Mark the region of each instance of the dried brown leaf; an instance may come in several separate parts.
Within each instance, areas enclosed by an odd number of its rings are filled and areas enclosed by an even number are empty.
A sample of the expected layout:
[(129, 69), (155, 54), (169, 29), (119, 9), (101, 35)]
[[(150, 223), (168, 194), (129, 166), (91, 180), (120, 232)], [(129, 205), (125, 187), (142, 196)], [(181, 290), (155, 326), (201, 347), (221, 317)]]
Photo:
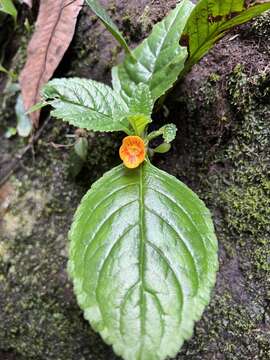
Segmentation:
[[(40, 89), (52, 76), (55, 70), (60, 62), (72, 39), (74, 34), (77, 17), (84, 1), (82, 0), (41, 0), (40, 6), (34, 34), (28, 46), (27, 57), (26, 63), (20, 75), (20, 82), (25, 109), (27, 110), (36, 103), (40, 101)], [(31, 120), (36, 127), (38, 126), (40, 110), (30, 114)]]

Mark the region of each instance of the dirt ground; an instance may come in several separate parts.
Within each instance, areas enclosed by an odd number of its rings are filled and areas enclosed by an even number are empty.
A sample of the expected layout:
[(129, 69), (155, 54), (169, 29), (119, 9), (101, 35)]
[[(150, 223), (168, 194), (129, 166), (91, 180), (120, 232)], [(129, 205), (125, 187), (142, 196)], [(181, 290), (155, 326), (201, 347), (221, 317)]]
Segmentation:
[[(219, 242), (219, 256), (220, 268), (212, 299), (202, 318), (196, 325), (193, 338), (185, 343), (175, 360), (257, 359), (270, 360), (270, 125), (270, 12), (254, 21), (231, 31), (192, 71), (167, 99), (167, 112), (160, 111), (156, 116), (156, 127), (165, 122), (175, 122), (179, 130), (171, 151), (154, 159), (156, 165), (176, 176), (196, 191), (212, 211)], [(66, 136), (74, 133), (75, 129), (51, 118), (34, 148), (24, 156), (19, 166), (0, 191), (0, 360), (113, 360), (117, 358), (85, 321), (77, 304), (66, 272), (67, 254), (67, 235), (73, 214), (82, 196), (94, 181), (106, 171), (119, 162), (118, 153), (121, 135), (98, 134), (88, 133), (89, 151), (87, 162), (77, 178), (70, 176), (73, 155), (70, 147), (56, 147), (52, 144), (70, 145), (74, 139)], [(110, 69), (122, 55), (118, 46), (109, 34), (85, 6), (81, 13), (71, 46), (56, 72), (55, 76), (81, 76), (110, 83)], [(176, 1), (117, 0), (109, 2), (110, 13), (123, 31), (133, 47), (146, 36), (154, 23), (163, 18)], [(26, 145), (26, 141), (18, 136), (7, 140), (4, 136), (7, 127), (16, 124), (14, 112), (15, 97), (1, 95), (0, 100), (0, 174), (0, 179), (11, 162)], [(5, 65), (19, 72), (25, 60), (25, 49), (31, 35), (21, 28), (11, 36), (5, 55)], [(7, 77), (0, 75), (0, 92), (4, 89)], [(0, 25), (0, 34), (9, 27), (9, 23)], [(25, 7), (21, 14), (22, 20), (28, 11)], [(32, 20), (37, 12), (34, 8)]]

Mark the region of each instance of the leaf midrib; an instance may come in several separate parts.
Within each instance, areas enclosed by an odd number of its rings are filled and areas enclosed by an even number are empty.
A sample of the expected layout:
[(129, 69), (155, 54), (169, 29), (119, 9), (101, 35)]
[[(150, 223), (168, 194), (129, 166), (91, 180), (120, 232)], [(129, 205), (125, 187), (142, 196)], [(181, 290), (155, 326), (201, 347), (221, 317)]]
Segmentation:
[[(154, 65), (153, 69), (152, 74), (150, 77), (151, 80), (153, 78), (153, 74), (155, 73), (157, 61), (158, 57), (162, 51), (166, 42), (166, 40), (171, 32), (172, 29), (178, 17), (178, 14), (180, 10), (183, 6), (180, 5), (178, 10), (177, 10), (176, 14), (169, 27), (169, 29), (166, 29), (166, 22), (164, 22), (164, 26), (165, 30), (167, 30), (164, 38), (159, 49), (158, 54), (155, 58)], [(152, 52), (150, 46), (148, 46), (151, 52)], [(179, 50), (181, 49), (180, 45), (179, 47), (178, 45)]]
[[(148, 38), (141, 44), (142, 50), (143, 48), (144, 43), (147, 43), (149, 51), (154, 55), (154, 61), (153, 70), (149, 71), (149, 69), (147, 69), (143, 63), (139, 62), (140, 64), (141, 65), (145, 68), (151, 73), (148, 79), (147, 78), (147, 83), (149, 83), (150, 89), (151, 87), (152, 80), (154, 76), (155, 74), (156, 76), (156, 66), (158, 58), (160, 54), (164, 49), (164, 43), (166, 43), (166, 40), (170, 33), (178, 17), (179, 11), (183, 10), (184, 4), (183, 2), (179, 7), (178, 11), (177, 11), (175, 16), (170, 25), (166, 30), (167, 30), (165, 35), (159, 48), (157, 53), (155, 54), (152, 50), (149, 44)], [(138, 82), (134, 72), (133, 69), (129, 69), (129, 66), (125, 66), (125, 62), (124, 61), (123, 66), (124, 67), (126, 72), (135, 84), (139, 83)], [(167, 69), (175, 60), (175, 58), (181, 54), (182, 49), (186, 50), (184, 47), (178, 46), (178, 53), (174, 58), (166, 67)], [(121, 85), (123, 90), (130, 99), (131, 95), (131, 92), (129, 87), (127, 87), (127, 89)], [(141, 52), (140, 52), (139, 56), (140, 56), (145, 53)], [(118, 74), (119, 74), (119, 69), (121, 68), (117, 68), (117, 70)], [(165, 27), (166, 25), (164, 22), (163, 26)], [(156, 85), (155, 87), (151, 89), (152, 90), (156, 87), (158, 86)], [(118, 76), (119, 80), (120, 79), (119, 75)], [(136, 60), (139, 61), (139, 59)]]
[(73, 101), (69, 100), (65, 99), (67, 98), (62, 97), (58, 98), (63, 102), (66, 103), (80, 107), (85, 108), (86, 110), (94, 112), (98, 114), (111, 120), (114, 120), (114, 118), (109, 115), (102, 113), (93, 108), (87, 106), (81, 103), (77, 103)]
[(144, 179), (143, 172), (144, 164), (141, 164), (139, 171), (139, 227), (140, 235), (139, 258), (139, 268), (140, 290), (140, 308), (141, 314), (140, 318), (141, 320), (141, 328), (142, 342), (140, 345), (140, 357), (141, 359), (141, 354), (143, 350), (145, 333), (145, 296), (144, 292), (145, 288), (144, 278), (145, 258), (145, 245), (146, 241), (145, 236), (145, 223), (144, 200)]
[[(172, 29), (178, 17), (178, 15), (179, 11), (183, 8), (183, 4), (182, 6), (179, 6), (179, 8), (176, 14), (169, 27), (166, 30), (166, 24), (163, 25), (165, 29), (166, 33), (158, 50), (157, 54), (154, 54), (150, 46), (149, 45), (148, 39), (146, 39), (147, 44), (150, 51), (154, 56), (155, 58), (153, 66), (153, 69), (149, 78), (148, 81), (150, 84), (155, 73), (157, 61), (160, 54), (163, 51), (164, 45), (166, 42), (166, 40), (171, 32)], [(181, 50), (181, 48), (179, 45), (179, 50)]]

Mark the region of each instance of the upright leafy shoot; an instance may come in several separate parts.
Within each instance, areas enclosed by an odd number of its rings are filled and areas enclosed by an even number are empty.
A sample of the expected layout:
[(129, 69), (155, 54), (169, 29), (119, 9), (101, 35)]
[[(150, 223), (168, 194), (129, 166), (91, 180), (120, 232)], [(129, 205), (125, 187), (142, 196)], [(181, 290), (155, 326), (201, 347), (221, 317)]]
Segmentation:
[(149, 86), (153, 100), (155, 101), (167, 91), (177, 79), (179, 74), (183, 69), (185, 60), (188, 56), (187, 49), (179, 46), (179, 40), (189, 15), (194, 5), (188, 0), (184, 0), (173, 9), (166, 18), (154, 26), (150, 36), (143, 41), (132, 53), (137, 62), (134, 62), (131, 56), (127, 56), (122, 64), (115, 66), (112, 72), (114, 89), (121, 92), (122, 96), (127, 101), (131, 96), (137, 84), (143, 83)]
[(256, 16), (269, 9), (270, 9), (270, 1), (225, 0), (201, 0), (194, 8), (187, 22), (183, 33), (181, 37), (180, 44), (188, 47), (189, 55), (184, 69), (184, 73), (186, 72), (203, 57), (218, 40), (225, 35), (225, 33), (233, 27), (244, 23)]

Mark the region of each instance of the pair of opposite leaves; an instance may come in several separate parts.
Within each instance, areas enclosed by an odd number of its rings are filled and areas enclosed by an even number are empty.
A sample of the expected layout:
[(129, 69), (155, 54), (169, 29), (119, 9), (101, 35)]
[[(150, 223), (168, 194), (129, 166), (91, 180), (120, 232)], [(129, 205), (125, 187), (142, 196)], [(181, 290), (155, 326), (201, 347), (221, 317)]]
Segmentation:
[[(121, 165), (110, 171), (95, 183), (83, 199), (76, 213), (70, 234), (70, 252), (69, 269), (78, 301), (86, 317), (107, 343), (112, 344), (115, 352), (128, 360), (159, 360), (176, 354), (185, 339), (191, 336), (194, 322), (199, 319), (205, 306), (209, 303), (210, 292), (214, 284), (217, 267), (217, 242), (209, 212), (201, 200), (180, 181), (153, 166), (148, 160), (134, 170), (129, 170)], [(99, 131), (127, 130), (126, 118), (118, 115), (128, 110), (130, 98), (140, 83), (147, 83), (154, 101), (172, 86), (181, 71), (185, 71), (184, 61), (188, 55), (186, 49), (177, 46), (182, 31), (187, 29), (190, 21), (185, 25), (193, 7), (189, 1), (183, 1), (171, 14), (155, 27), (152, 34), (134, 51), (135, 63), (128, 55), (124, 63), (113, 69), (113, 86), (121, 95), (123, 100), (111, 101), (105, 96), (109, 90), (100, 84), (74, 79), (53, 81), (45, 88), (44, 96), (54, 108), (53, 114), (77, 126)], [(244, 11), (244, 1), (231, 1), (215, 4), (222, 13), (226, 8), (229, 12), (216, 17), (212, 24), (213, 14), (207, 14), (208, 29), (205, 33), (205, 21), (199, 24), (204, 30), (200, 35), (190, 32), (188, 67), (197, 61), (229, 27), (244, 22), (270, 7), (269, 3)], [(190, 18), (198, 22), (202, 8), (208, 5), (207, 0), (201, 0)], [(239, 15), (227, 19), (233, 8)], [(172, 60), (169, 64), (165, 63), (169, 52)], [(210, 30), (215, 27), (211, 38), (207, 39)], [(196, 42), (202, 45), (196, 50)], [(179, 23), (179, 13), (182, 18)]]
[[(149, 160), (145, 160), (140, 166), (132, 170), (120, 165), (104, 175), (100, 180), (95, 183), (82, 200), (75, 215), (70, 235), (70, 248), (69, 271), (74, 283), (74, 288), (79, 304), (84, 311), (85, 318), (89, 320), (93, 328), (98, 331), (106, 342), (113, 345), (114, 351), (125, 359), (155, 360), (176, 354), (184, 340), (191, 336), (194, 322), (199, 319), (205, 306), (209, 302), (210, 292), (214, 284), (217, 267), (217, 243), (209, 211), (198, 197), (180, 181), (153, 166)], [(123, 107), (115, 105), (113, 90), (106, 86), (89, 80), (69, 79), (57, 79), (50, 82), (45, 88), (43, 94), (54, 108), (52, 114), (77, 126), (98, 130), (123, 130), (128, 128), (124, 114), (134, 108), (148, 116), (152, 112), (153, 102), (149, 104), (146, 99), (150, 100), (146, 85), (140, 84), (134, 92), (137, 97), (133, 98), (128, 105), (120, 101)], [(99, 110), (93, 115), (93, 107)]]

